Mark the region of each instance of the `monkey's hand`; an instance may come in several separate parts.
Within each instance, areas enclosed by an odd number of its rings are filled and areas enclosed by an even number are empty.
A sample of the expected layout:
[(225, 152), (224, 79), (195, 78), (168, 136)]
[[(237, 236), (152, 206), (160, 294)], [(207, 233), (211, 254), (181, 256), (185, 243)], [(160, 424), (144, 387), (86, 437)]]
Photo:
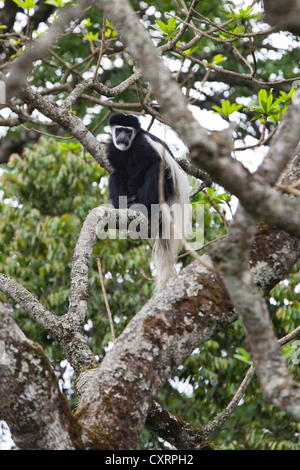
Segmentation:
[(129, 207), (137, 202), (137, 196), (135, 195), (131, 195), (133, 196), (128, 197), (127, 202), (127, 208), (129, 208)]

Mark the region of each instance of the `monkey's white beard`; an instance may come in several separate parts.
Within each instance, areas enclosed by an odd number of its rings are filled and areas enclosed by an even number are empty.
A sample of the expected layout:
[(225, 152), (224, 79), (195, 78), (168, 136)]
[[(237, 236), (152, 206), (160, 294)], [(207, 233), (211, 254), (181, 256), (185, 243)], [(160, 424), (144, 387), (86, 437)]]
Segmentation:
[(130, 145), (127, 145), (127, 146), (123, 143), (118, 143), (120, 144), (114, 143), (115, 146), (118, 150), (125, 151), (129, 149)]

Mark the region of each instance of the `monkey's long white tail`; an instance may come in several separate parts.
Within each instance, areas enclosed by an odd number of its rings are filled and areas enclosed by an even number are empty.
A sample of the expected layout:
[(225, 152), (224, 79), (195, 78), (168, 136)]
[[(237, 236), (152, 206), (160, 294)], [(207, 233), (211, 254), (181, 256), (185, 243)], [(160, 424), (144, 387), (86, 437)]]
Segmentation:
[(183, 242), (187, 235), (189, 227), (189, 185), (187, 176), (174, 160), (172, 157), (165, 160), (171, 171), (172, 178), (174, 183), (175, 193), (171, 200), (161, 206), (161, 221), (159, 237), (155, 241), (153, 251), (153, 261), (157, 272), (156, 279), (156, 290), (160, 289), (167, 281), (171, 277), (175, 274), (175, 265), (180, 251), (183, 246)]
[(162, 287), (167, 281), (170, 278), (175, 275), (175, 264), (177, 261), (178, 254), (181, 248), (181, 243), (177, 240), (168, 240), (159, 238), (154, 242), (153, 255), (153, 259), (157, 274), (156, 275), (156, 290)]

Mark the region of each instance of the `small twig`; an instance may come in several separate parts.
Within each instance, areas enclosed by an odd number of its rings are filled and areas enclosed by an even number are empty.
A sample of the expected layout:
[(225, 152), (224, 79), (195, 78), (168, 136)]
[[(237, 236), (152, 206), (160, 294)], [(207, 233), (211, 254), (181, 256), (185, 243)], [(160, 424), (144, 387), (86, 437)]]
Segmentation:
[(222, 213), (217, 205), (213, 200), (208, 194), (206, 190), (203, 189), (202, 191), (203, 193), (207, 198), (212, 206), (220, 216), (222, 219), (225, 226), (226, 231), (228, 232), (230, 228), (230, 226), (227, 220)]
[(191, 199), (196, 196), (199, 192), (203, 191), (204, 188), (208, 186), (207, 185), (206, 183), (202, 183), (199, 187), (190, 193), (189, 198), (190, 199)]
[(294, 195), (300, 197), (300, 190), (296, 188), (300, 185), (300, 179), (293, 184), (287, 184), (275, 185), (276, 189), (280, 190), (280, 191), (289, 193)]
[(100, 280), (103, 294), (106, 307), (109, 319), (111, 331), (113, 342), (115, 342), (115, 335), (113, 322), (111, 313), (107, 297), (104, 282), (101, 266), (101, 263), (99, 258), (97, 258), (97, 262)]
[[(20, 123), (20, 126), (24, 128), (27, 131), (33, 131), (43, 135), (57, 139), (69, 140), (75, 138), (72, 136), (62, 136), (55, 134), (47, 133), (38, 129), (34, 128), (29, 128), (24, 125), (25, 124)], [(54, 123), (48, 123), (50, 124), (48, 125), (52, 124)], [(53, 124), (57, 125), (56, 124), (56, 123)]]
[[(253, 365), (251, 365), (246, 374), (242, 382), (234, 396), (225, 409), (218, 413), (212, 421), (206, 425), (201, 428), (200, 432), (206, 438), (214, 431), (222, 425), (233, 411), (238, 404), (242, 398), (255, 373), (255, 369)], [(278, 344), (282, 345), (286, 344), (300, 334), (300, 326), (294, 330), (290, 333), (283, 337), (278, 340)]]
[(95, 72), (93, 78), (93, 80), (97, 80), (96, 79), (102, 58), (104, 50), (105, 39), (106, 23), (106, 18), (104, 14), (103, 16), (103, 22), (102, 31), (101, 42), (101, 46)]
[(140, 267), (140, 272), (142, 276), (145, 280), (153, 282), (155, 280), (152, 278), (148, 277), (144, 270), (141, 268)]
[[(227, 237), (228, 235), (226, 234), (224, 235), (223, 235), (206, 243), (199, 248), (196, 252), (201, 251), (211, 245)], [(185, 252), (178, 256), (178, 259), (188, 256), (190, 254), (189, 252)]]
[(262, 132), (259, 140), (256, 144), (248, 146), (234, 148), (234, 151), (242, 151), (250, 149), (254, 149), (263, 145), (267, 143), (271, 138), (278, 128), (278, 123), (274, 128), (269, 134), (265, 140), (266, 125), (267, 121), (267, 116), (265, 116), (264, 119)]
[[(249, 44), (250, 50), (253, 60), (253, 66), (254, 66), (253, 70), (253, 74), (252, 76), (254, 77), (256, 73), (257, 69), (257, 62), (254, 50), (254, 46), (252, 37), (250, 35), (249, 38)], [(244, 26), (247, 33), (249, 33), (247, 27), (245, 23), (242, 25)]]
[(244, 57), (238, 50), (234, 44), (232, 42), (231, 46), (234, 51), (238, 57), (242, 60), (249, 69), (250, 71), (251, 76), (254, 76), (254, 71), (252, 67), (249, 63)]
[(158, 111), (156, 111), (153, 107), (146, 103), (144, 99), (143, 100), (142, 91), (139, 82), (137, 81), (135, 85), (136, 86), (136, 90), (137, 96), (139, 100), (141, 107), (148, 113), (154, 118), (163, 123), (164, 124), (166, 123)]
[(244, 394), (246, 389), (250, 382), (255, 372), (255, 369), (252, 365), (248, 370), (246, 375), (234, 396), (227, 406), (221, 412), (217, 414), (213, 420), (206, 425), (202, 427), (200, 431), (204, 438), (206, 438), (222, 425), (227, 419), (236, 407), (240, 401)]

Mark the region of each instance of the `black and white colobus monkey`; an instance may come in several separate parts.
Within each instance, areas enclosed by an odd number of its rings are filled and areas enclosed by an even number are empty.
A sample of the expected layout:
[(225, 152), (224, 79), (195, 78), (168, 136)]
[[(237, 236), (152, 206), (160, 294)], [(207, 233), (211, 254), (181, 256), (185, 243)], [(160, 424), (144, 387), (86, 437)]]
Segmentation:
[(189, 201), (189, 183), (186, 175), (176, 162), (170, 149), (158, 138), (142, 128), (137, 116), (118, 113), (110, 116), (109, 123), (112, 133), (112, 139), (107, 147), (107, 155), (113, 171), (109, 179), (109, 196), (115, 208), (119, 208), (119, 196), (127, 196), (127, 208), (137, 204), (145, 206), (149, 219), (151, 215), (151, 205), (159, 205), (159, 184), (160, 166), (162, 159), (165, 167), (163, 184), (164, 192), (164, 199), (171, 208), (174, 224), (176, 228), (176, 237), (170, 237), (170, 227), (169, 222), (162, 219), (158, 238), (156, 238), (153, 250), (153, 259), (157, 273), (156, 284), (158, 288), (165, 283), (168, 278), (174, 274), (174, 265), (182, 245), (182, 238), (186, 235), (187, 225), (187, 217), (184, 217), (184, 210)]

